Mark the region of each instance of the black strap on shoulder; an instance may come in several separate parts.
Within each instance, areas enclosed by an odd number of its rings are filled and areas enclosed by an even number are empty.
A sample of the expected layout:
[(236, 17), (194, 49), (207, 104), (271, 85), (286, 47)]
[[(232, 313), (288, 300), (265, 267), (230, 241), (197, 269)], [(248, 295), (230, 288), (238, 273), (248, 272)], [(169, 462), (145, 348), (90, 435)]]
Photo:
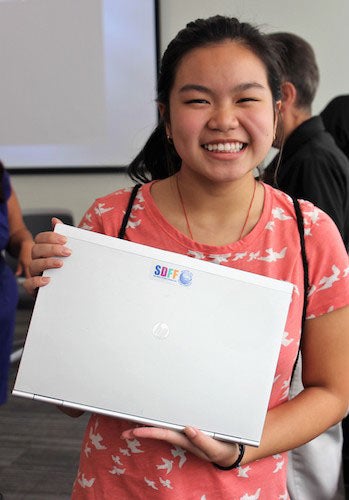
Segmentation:
[(300, 208), (299, 201), (295, 198), (293, 198), (293, 202), (295, 210), (296, 217), (300, 240), (301, 250), (302, 264), (303, 262), (304, 280), (303, 278), (304, 285), (303, 302), (302, 321), (301, 336), (299, 348), (294, 366), (292, 372), (291, 380), (292, 380), (298, 359), (301, 346), (303, 330), (305, 325), (307, 306), (307, 296), (309, 288), (309, 278), (308, 265), (305, 246), (304, 227), (303, 216)]
[(139, 189), (141, 185), (140, 184), (136, 184), (133, 188), (131, 192), (129, 200), (125, 214), (123, 218), (121, 226), (118, 234), (118, 238), (123, 239), (124, 239), (125, 234), (127, 225), (132, 208), (135, 198)]

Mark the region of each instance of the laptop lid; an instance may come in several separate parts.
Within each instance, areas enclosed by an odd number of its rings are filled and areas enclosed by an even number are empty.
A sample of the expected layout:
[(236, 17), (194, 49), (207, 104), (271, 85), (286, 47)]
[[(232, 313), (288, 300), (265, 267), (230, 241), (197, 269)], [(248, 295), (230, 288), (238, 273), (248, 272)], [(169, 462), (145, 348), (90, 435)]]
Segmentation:
[(54, 230), (66, 236), (73, 255), (66, 259), (62, 268), (48, 270), (44, 274), (52, 277), (50, 284), (39, 290), (13, 392), (16, 395), (132, 420), (141, 423), (181, 430), (187, 425), (192, 425), (219, 439), (258, 446), (261, 436), (293, 288), (292, 284), (69, 226), (58, 223)]

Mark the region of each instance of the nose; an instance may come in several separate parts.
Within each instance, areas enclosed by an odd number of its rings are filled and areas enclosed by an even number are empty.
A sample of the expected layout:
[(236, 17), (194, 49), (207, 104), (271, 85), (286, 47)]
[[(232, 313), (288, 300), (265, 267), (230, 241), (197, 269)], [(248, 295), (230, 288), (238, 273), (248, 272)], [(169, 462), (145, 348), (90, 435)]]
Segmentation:
[(233, 129), (238, 128), (239, 122), (236, 111), (231, 104), (225, 104), (216, 107), (213, 109), (212, 114), (209, 120), (208, 125), (212, 130), (218, 130), (224, 132)]

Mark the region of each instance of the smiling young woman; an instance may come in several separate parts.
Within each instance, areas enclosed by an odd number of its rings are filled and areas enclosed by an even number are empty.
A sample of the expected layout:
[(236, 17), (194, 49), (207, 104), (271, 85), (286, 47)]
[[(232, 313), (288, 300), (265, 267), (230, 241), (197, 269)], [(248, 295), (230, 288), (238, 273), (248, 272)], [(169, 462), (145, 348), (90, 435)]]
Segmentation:
[[(309, 202), (301, 201), (304, 224), (311, 293), (308, 298), (307, 313), (302, 342), (304, 392), (290, 401), (288, 393), (293, 366), (297, 355), (302, 323), (304, 276), (297, 222), (292, 200), (283, 193), (255, 180), (253, 171), (265, 157), (273, 141), (280, 96), (280, 85), (276, 56), (266, 37), (255, 28), (234, 18), (217, 16), (189, 23), (172, 41), (163, 56), (158, 83), (158, 101), (162, 119), (142, 150), (128, 168), (131, 178), (142, 183), (132, 207), (126, 230), (128, 240), (294, 283), (294, 291), (281, 347), (261, 443), (258, 449), (220, 442), (191, 427), (181, 433), (164, 429), (138, 426), (123, 420), (92, 414), (83, 442), (79, 468), (72, 499), (118, 498), (135, 499), (198, 499), (289, 498), (286, 485), (287, 451), (309, 441), (342, 418), (346, 411), (349, 394), (349, 381), (347, 376), (349, 305), (348, 256), (333, 222)], [(81, 221), (80, 227), (117, 237), (130, 197), (130, 188), (114, 192), (95, 201)], [(56, 233), (44, 233), (37, 236), (33, 251), (32, 278), (25, 283), (29, 291), (48, 284), (40, 275), (43, 270), (63, 265), (59, 258), (67, 254), (64, 243)], [(92, 441), (98, 432), (98, 448)], [(230, 333), (234, 336), (234, 317)], [(165, 475), (163, 463), (169, 464)], [(124, 384), (113, 379), (112, 384)]]

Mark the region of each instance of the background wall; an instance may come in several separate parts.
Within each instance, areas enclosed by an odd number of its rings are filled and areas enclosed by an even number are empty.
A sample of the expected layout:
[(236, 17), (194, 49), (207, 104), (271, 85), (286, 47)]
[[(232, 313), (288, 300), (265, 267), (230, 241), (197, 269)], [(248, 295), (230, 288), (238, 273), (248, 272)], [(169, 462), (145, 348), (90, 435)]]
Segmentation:
[[(349, 0), (307, 0), (295, 0), (291, 2), (284, 0), (218, 0), (160, 0), (160, 34), (161, 50), (162, 52), (170, 40), (187, 22), (198, 17), (205, 17), (219, 13), (233, 15), (242, 20), (258, 24), (265, 32), (278, 31), (289, 31), (298, 34), (311, 43), (316, 53), (321, 75), (320, 85), (313, 109), (314, 113), (319, 112), (331, 98), (336, 95), (349, 92), (349, 69), (348, 60), (349, 32), (347, 25), (349, 17)], [(23, 209), (42, 207), (63, 207), (71, 209), (77, 222), (94, 198), (130, 184), (125, 174), (115, 173), (100, 174), (83, 173), (79, 174), (51, 174), (13, 175), (12, 179)]]

